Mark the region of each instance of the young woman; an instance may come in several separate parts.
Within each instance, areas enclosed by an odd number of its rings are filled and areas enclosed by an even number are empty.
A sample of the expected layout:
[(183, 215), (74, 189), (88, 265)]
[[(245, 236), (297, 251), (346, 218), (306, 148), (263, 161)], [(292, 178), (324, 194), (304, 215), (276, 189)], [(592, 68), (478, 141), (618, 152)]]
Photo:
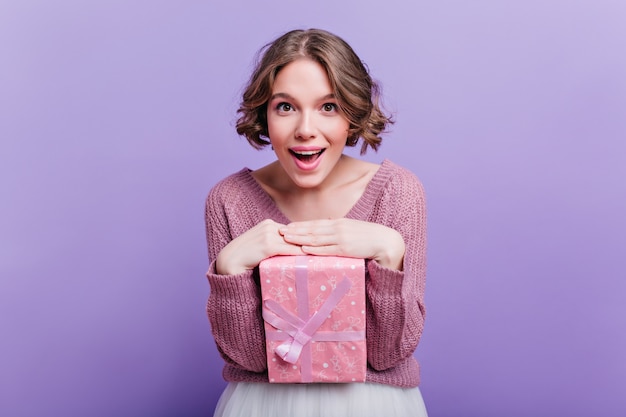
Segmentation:
[[(292, 30), (266, 46), (243, 95), (237, 129), (256, 149), (271, 145), (277, 160), (257, 170), (243, 169), (219, 182), (209, 193), (206, 204), (206, 230), (211, 263), (207, 274), (211, 287), (207, 309), (214, 337), (225, 362), (224, 377), (229, 383), (217, 406), (215, 416), (427, 416), (419, 388), (419, 366), (413, 355), (423, 330), (426, 238), (424, 195), (420, 181), (411, 173), (386, 159), (379, 165), (344, 155), (344, 148), (362, 141), (361, 154), (370, 147), (376, 151), (381, 142), (380, 134), (391, 121), (381, 110), (378, 103), (378, 88), (359, 58), (345, 41), (325, 30)], [(304, 255), (342, 256), (366, 259), (366, 330), (368, 366), (365, 383), (339, 384), (269, 384), (268, 379), (260, 291), (257, 267), (263, 259), (276, 255)]]

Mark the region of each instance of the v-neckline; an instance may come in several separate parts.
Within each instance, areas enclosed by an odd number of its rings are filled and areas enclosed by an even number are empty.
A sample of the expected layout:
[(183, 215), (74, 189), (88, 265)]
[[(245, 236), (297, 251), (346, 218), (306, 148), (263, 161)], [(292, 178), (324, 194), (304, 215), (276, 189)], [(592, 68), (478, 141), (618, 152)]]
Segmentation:
[[(362, 194), (356, 202), (350, 209), (344, 217), (355, 219), (365, 219), (373, 209), (374, 205), (373, 203), (376, 197), (374, 190), (378, 184), (385, 183), (389, 175), (389, 170), (391, 162), (387, 159), (384, 159), (366, 186)], [(293, 222), (280, 209), (274, 200), (263, 188), (253, 176), (251, 168), (245, 168), (245, 173), (249, 179), (249, 183), (251, 187), (251, 192), (254, 192), (264, 207), (271, 208), (269, 212), (264, 214), (275, 221), (283, 224), (287, 224)]]

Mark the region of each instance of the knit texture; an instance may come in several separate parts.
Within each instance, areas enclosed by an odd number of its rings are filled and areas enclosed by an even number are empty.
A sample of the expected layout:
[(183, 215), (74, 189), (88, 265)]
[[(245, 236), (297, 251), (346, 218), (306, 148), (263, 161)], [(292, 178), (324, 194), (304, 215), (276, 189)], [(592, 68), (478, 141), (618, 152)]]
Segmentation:
[[(403, 271), (390, 270), (371, 260), (366, 260), (366, 330), (368, 366), (366, 381), (404, 387), (416, 387), (419, 383), (419, 366), (413, 355), (421, 336), (425, 317), (424, 296), (426, 265), (426, 220), (424, 192), (421, 183), (411, 172), (385, 159), (371, 180), (361, 197), (345, 217), (381, 224), (397, 230), (404, 238), (406, 248)], [(220, 181), (210, 192), (206, 201), (205, 219), (210, 265), (207, 275), (211, 289), (207, 305), (207, 313), (218, 349), (225, 361), (223, 376), (228, 381), (268, 382), (258, 268), (236, 275), (218, 275), (215, 269), (215, 258), (226, 244), (267, 218), (286, 225), (290, 222), (252, 176), (250, 169), (246, 168)]]

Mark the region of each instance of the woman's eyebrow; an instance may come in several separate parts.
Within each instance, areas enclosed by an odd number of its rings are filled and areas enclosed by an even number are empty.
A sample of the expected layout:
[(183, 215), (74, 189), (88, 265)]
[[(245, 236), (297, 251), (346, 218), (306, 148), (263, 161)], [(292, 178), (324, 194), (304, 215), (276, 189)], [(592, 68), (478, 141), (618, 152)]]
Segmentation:
[[(276, 98), (281, 98), (289, 100), (295, 100), (293, 97), (286, 93), (279, 92), (274, 94), (270, 97), (270, 100), (274, 100)], [(334, 93), (330, 93), (320, 98), (317, 100), (320, 101), (331, 99), (336, 99), (336, 97)]]
[(270, 98), (270, 100), (272, 100), (276, 98), (282, 98), (290, 100), (293, 100), (293, 97), (286, 93), (274, 93)]

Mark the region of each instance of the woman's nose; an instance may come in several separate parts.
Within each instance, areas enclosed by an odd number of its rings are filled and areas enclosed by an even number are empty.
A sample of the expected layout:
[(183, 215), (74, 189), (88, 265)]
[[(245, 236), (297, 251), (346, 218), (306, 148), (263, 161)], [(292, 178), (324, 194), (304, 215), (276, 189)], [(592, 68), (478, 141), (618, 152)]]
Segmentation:
[(314, 115), (309, 112), (302, 112), (300, 117), (298, 123), (295, 133), (296, 138), (304, 140), (315, 138), (316, 134)]

